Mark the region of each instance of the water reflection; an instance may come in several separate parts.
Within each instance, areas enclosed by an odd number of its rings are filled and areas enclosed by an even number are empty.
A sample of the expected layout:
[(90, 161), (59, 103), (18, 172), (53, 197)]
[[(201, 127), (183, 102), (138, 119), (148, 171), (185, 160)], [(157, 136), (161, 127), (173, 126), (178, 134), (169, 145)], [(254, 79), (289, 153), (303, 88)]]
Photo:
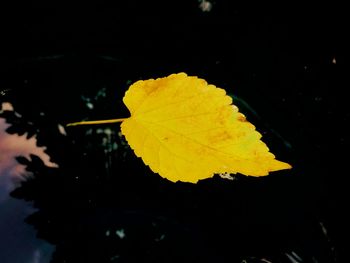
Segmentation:
[[(130, 262), (289, 262), (333, 262), (334, 255), (328, 255), (329, 244), (320, 233), (320, 225), (310, 205), (309, 197), (314, 193), (316, 180), (312, 180), (312, 188), (305, 184), (307, 178), (320, 176), (315, 167), (303, 160), (311, 168), (307, 171), (299, 170), (293, 174), (277, 174), (261, 179), (238, 176), (233, 181), (217, 177), (202, 181), (196, 185), (180, 183), (173, 184), (152, 173), (134, 153), (119, 134), (120, 128), (116, 126), (78, 127), (66, 130), (56, 122), (65, 123), (83, 119), (111, 118), (126, 115), (125, 108), (122, 104), (123, 89), (127, 74), (117, 68), (117, 63), (106, 64), (94, 60), (90, 63), (70, 58), (28, 69), (25, 73), (31, 77), (32, 86), (21, 89), (10, 98), (18, 111), (22, 107), (23, 118), (29, 117), (36, 125), (13, 125), (15, 131), (24, 136), (10, 135), (4, 132), (8, 125), (1, 119), (0, 153), (1, 157), (0, 193), (2, 197), (0, 205), (0, 227), (1, 263), (14, 262)], [(262, 115), (258, 115), (246, 102), (236, 97), (236, 103), (264, 135), (267, 144), (277, 156), (288, 155), (293, 149), (276, 131), (266, 125)], [(13, 157), (19, 154), (29, 157), (29, 151), (39, 155), (48, 166), (49, 160), (43, 149), (37, 147), (34, 139), (26, 140), (24, 133), (29, 130), (31, 134), (39, 128), (38, 141), (47, 146), (50, 156), (60, 165), (60, 169), (47, 169), (36, 158), (26, 166), (37, 174), (11, 194), (19, 199), (10, 198), (9, 193), (23, 178), (24, 168), (16, 163)], [(53, 246), (35, 237), (36, 235), (56, 245), (53, 255)], [(31, 204), (22, 200), (32, 200), (39, 209), (35, 210)], [(3, 109), (12, 110), (11, 104), (4, 104)], [(257, 102), (251, 106), (262, 105), (267, 102)], [(27, 225), (22, 221), (30, 215)], [(17, 142), (9, 148), (10, 140)]]
[[(49, 262), (53, 251), (54, 247), (47, 242), (36, 238), (36, 231), (32, 226), (25, 223), (24, 221), (26, 217), (36, 211), (33, 207), (31, 203), (11, 197), (10, 192), (20, 185), (21, 181), (25, 180), (30, 174), (26, 171), (24, 166), (20, 164), (16, 161), (15, 157), (20, 156), (30, 158), (30, 154), (34, 154), (40, 157), (47, 166), (52, 167), (57, 167), (57, 165), (51, 162), (49, 157), (45, 152), (45, 148), (37, 146), (35, 137), (27, 139), (25, 134), (20, 136), (16, 134), (9, 134), (5, 131), (9, 126), (4, 118), (0, 118), (0, 212), (0, 245), (2, 249), (0, 251), (0, 258), (2, 263), (21, 263), (25, 262), (32, 263), (42, 263)], [(14, 109), (10, 103), (3, 103), (0, 111), (13, 111)]]

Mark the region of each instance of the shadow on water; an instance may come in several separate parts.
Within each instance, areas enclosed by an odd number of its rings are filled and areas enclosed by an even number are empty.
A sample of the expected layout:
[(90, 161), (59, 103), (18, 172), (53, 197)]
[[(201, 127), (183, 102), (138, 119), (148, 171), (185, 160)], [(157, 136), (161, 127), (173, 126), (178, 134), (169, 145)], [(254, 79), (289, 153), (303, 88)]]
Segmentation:
[(1, 234), (0, 243), (1, 248), (0, 253), (1, 262), (5, 262), (18, 263), (22, 262), (39, 263), (49, 262), (54, 248), (51, 244), (36, 237), (36, 231), (33, 226), (24, 223), (25, 218), (37, 211), (30, 202), (13, 198), (9, 195), (13, 190), (20, 186), (21, 182), (31, 175), (25, 171), (25, 167), (18, 163), (15, 158), (18, 154), (30, 158), (30, 153), (36, 153), (44, 160), (46, 165), (53, 167), (56, 165), (49, 162), (49, 158), (45, 153), (43, 148), (37, 147), (35, 137), (31, 136), (27, 133), (22, 135), (5, 133), (6, 128), (11, 129), (2, 117), (7, 116), (7, 119), (20, 119), (19, 114), (15, 112), (9, 103), (3, 103), (0, 108), (0, 208), (0, 230)]

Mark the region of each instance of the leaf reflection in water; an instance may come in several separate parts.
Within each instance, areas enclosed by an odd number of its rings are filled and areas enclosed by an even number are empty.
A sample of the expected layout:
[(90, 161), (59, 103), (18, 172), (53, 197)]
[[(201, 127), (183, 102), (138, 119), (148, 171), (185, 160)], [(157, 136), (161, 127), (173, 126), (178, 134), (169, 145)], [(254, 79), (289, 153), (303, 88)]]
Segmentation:
[[(13, 198), (9, 194), (30, 174), (26, 171), (24, 166), (18, 163), (15, 158), (19, 155), (30, 159), (30, 154), (36, 155), (42, 159), (45, 164), (50, 167), (58, 167), (57, 164), (51, 162), (49, 157), (45, 152), (45, 147), (38, 147), (35, 135), (27, 140), (26, 134), (20, 135), (7, 133), (6, 130), (9, 126), (4, 118), (0, 118), (0, 231), (1, 235), (0, 242), (0, 246), (5, 249), (0, 250), (0, 257), (2, 263), (20, 262), (46, 263), (50, 261), (51, 255), (54, 250), (53, 246), (46, 242), (36, 238), (36, 232), (34, 228), (24, 222), (25, 218), (35, 210), (30, 203)], [(10, 103), (2, 103), (0, 109), (0, 113), (7, 111), (15, 111)], [(21, 116), (17, 113), (13, 112), (17, 117)]]

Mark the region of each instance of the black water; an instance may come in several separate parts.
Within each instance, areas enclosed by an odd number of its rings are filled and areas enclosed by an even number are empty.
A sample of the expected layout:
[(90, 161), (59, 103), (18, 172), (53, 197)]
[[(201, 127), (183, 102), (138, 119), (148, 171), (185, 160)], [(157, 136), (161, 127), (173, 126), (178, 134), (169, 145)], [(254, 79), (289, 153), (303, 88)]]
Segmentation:
[[(168, 3), (141, 2), (123, 3), (112, 8), (101, 3), (77, 8), (44, 4), (10, 8), (9, 12), (14, 14), (3, 32), (6, 49), (1, 49), (1, 102), (10, 102), (21, 117), (11, 112), (0, 113), (12, 125), (7, 130), (9, 134), (36, 134), (39, 145), (47, 146), (47, 152), (59, 168), (48, 168), (36, 157), (16, 159), (34, 175), (9, 194), (1, 188), (5, 196), (0, 204), (0, 262), (279, 262), (346, 262), (345, 247), (341, 240), (346, 223), (344, 219), (346, 194), (345, 173), (347, 157), (345, 153), (349, 140), (345, 70), (341, 47), (344, 32), (341, 8), (329, 6), (297, 6), (291, 7), (245, 6), (218, 0), (207, 13), (201, 10), (197, 1), (180, 1)], [(277, 172), (265, 178), (253, 178), (237, 175), (232, 182), (216, 176), (196, 184), (172, 183), (154, 174), (134, 155), (118, 132), (119, 125), (66, 128), (66, 135), (57, 126), (78, 120), (126, 117), (129, 113), (121, 100), (130, 83), (140, 79), (155, 78), (182, 71), (198, 76), (227, 90), (241, 110), (263, 135), (264, 140), (275, 155), (293, 165), (293, 170)]]

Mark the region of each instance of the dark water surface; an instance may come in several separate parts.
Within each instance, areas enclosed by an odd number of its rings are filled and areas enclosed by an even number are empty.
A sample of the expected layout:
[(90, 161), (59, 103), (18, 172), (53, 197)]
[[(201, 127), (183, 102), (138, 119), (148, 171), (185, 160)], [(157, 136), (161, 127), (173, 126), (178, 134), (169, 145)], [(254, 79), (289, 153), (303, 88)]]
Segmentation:
[[(345, 247), (341, 241), (345, 224), (345, 172), (349, 132), (347, 125), (349, 114), (346, 106), (344, 64), (341, 47), (343, 34), (341, 9), (333, 7), (275, 7), (278, 11), (267, 6), (246, 6), (219, 0), (214, 2), (200, 1), (176, 1), (170, 5), (151, 1), (126, 3), (111, 8), (102, 4), (88, 5), (77, 9), (64, 6), (34, 5), (22, 8), (4, 31), (5, 49), (1, 50), (0, 117), (0, 263), (25, 262), (291, 262), (346, 262)], [(119, 124), (68, 128), (64, 124), (76, 121), (126, 117), (130, 115), (122, 102), (122, 97), (130, 84), (140, 79), (156, 78), (183, 71), (190, 75), (196, 75), (224, 89), (234, 98), (234, 102), (263, 135), (263, 139), (277, 158), (293, 165), (293, 170), (276, 172), (267, 177), (254, 178), (237, 175), (231, 181), (216, 176), (193, 184), (179, 182), (172, 183), (151, 172), (134, 154), (120, 134)], [(10, 14), (19, 9), (9, 8)]]

